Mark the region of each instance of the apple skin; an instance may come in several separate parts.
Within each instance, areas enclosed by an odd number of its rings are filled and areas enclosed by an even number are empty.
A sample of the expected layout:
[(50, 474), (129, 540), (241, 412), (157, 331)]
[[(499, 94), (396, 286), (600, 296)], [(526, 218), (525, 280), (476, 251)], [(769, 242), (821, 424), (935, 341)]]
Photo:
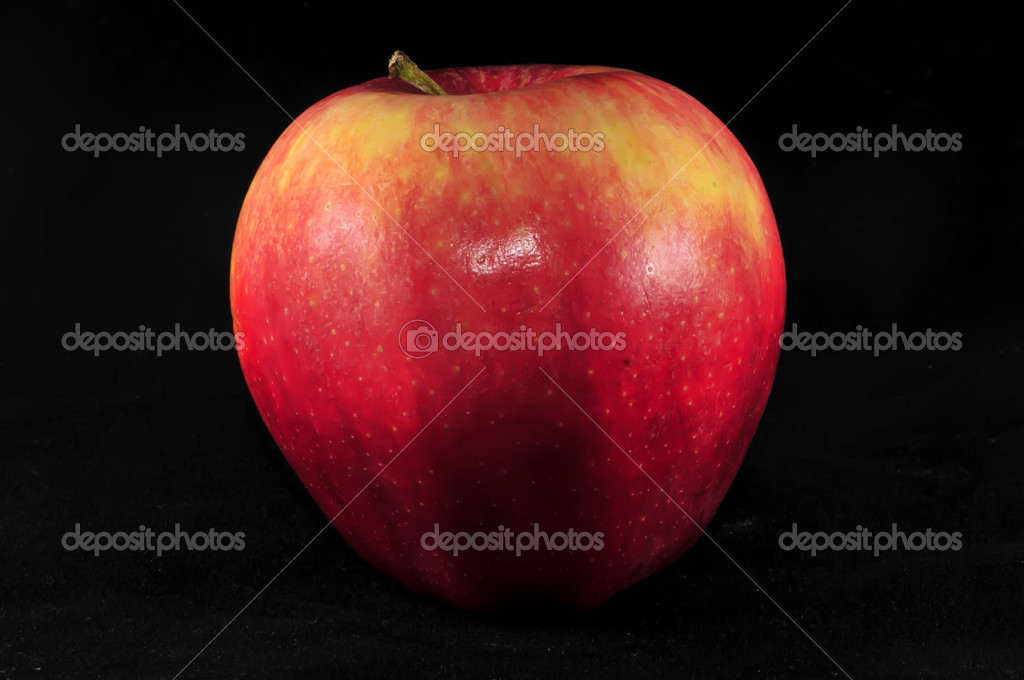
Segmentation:
[[(669, 84), (626, 69), (530, 65), (427, 71), (449, 96), (424, 95), (402, 81), (382, 78), (331, 95), (304, 112), (274, 144), (252, 182), (239, 217), (231, 262), (231, 304), (235, 330), (247, 333), (240, 365), (259, 412), (295, 472), (347, 542), (367, 561), (423, 594), (466, 608), (557, 606), (588, 609), (674, 562), (691, 547), (716, 512), (742, 461), (766, 406), (778, 359), (785, 307), (784, 263), (775, 218), (758, 172), (737, 139), (697, 100)], [(427, 320), (442, 335), (459, 323), (473, 331), (553, 330), (626, 332), (626, 348), (620, 351), (490, 352), (441, 351), (416, 361), (399, 347), (398, 332), (413, 319)], [(603, 151), (573, 152), (425, 152), (419, 141), (437, 122), (442, 132), (533, 131), (603, 133)], [(546, 531), (603, 533), (603, 550), (461, 551), (425, 550), (420, 539), (437, 524), (443, 532)]]

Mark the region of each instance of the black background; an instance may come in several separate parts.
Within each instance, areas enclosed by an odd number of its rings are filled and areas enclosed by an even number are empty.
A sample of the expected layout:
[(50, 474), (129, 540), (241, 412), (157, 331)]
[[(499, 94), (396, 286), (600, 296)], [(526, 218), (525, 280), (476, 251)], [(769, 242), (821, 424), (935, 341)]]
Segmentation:
[[(515, 8), (349, 7), (342, 3), (184, 5), (209, 36), (173, 2), (116, 6), (76, 2), (3, 19), (5, 243), (0, 480), (0, 677), (172, 678), (320, 531), (326, 521), (277, 450), (252, 404), (233, 353), (65, 352), (60, 338), (77, 323), (90, 330), (229, 329), (228, 265), (235, 221), (249, 181), (289, 118), (243, 69), (292, 116), (334, 91), (383, 75), (391, 51), (404, 48), (423, 68), (512, 63), (595, 63), (630, 68), (668, 81), (703, 101), (733, 130), (758, 166), (777, 214), (789, 279), (788, 322), (806, 330), (931, 329), (964, 334), (959, 352), (784, 353), (761, 429), (708, 534), (765, 590), (759, 590), (713, 543), (702, 539), (681, 561), (588, 614), (483, 617), (423, 600), (360, 560), (332, 529), (322, 534), (182, 673), (181, 677), (540, 677), (823, 678), (933, 678), (1024, 678), (1024, 548), (1022, 510), (1021, 188), (1020, 57), (1011, 17), (963, 7), (953, 16), (935, 6), (851, 4), (783, 69), (842, 5), (833, 2), (808, 10), (768, 6)], [(244, 552), (91, 553), (64, 551), (60, 537), (77, 523), (93, 531), (130, 531), (139, 527), (245, 531)], [(87, 131), (243, 131), (244, 152), (155, 154), (65, 152), (60, 139), (78, 123)], [(784, 153), (777, 140), (796, 123), (801, 131), (940, 131), (961, 133), (964, 149), (955, 153)], [(785, 552), (777, 539), (795, 523), (810, 531), (886, 530), (962, 532), (963, 548), (956, 552)]]

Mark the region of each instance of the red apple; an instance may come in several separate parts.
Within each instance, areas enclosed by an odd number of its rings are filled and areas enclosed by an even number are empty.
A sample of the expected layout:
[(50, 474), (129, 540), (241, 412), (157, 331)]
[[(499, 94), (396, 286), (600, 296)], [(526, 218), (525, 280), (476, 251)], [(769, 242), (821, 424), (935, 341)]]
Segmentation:
[[(677, 560), (701, 536), (736, 474), (763, 412), (776, 369), (785, 305), (784, 263), (774, 216), (757, 170), (735, 137), (701, 103), (673, 86), (636, 72), (607, 67), (531, 65), (433, 70), (427, 74), (448, 94), (425, 94), (402, 80), (383, 78), (344, 90), (316, 103), (287, 128), (259, 168), (240, 213), (231, 262), (231, 302), (235, 329), (247, 333), (240, 367), (263, 419), (291, 465), (336, 528), (362, 557), (415, 590), (470, 609), (550, 603), (589, 608)], [(420, 319), (443, 337), (450, 332), (588, 332), (622, 334), (614, 347), (553, 350), (433, 350)], [(508, 135), (502, 131), (591, 134), (590, 150), (470, 150), (459, 153), (433, 148), (431, 132)], [(478, 531), (475, 547), (457, 551), (438, 546), (434, 527), (463, 539)], [(556, 541), (523, 552), (508, 548), (541, 531)], [(559, 551), (570, 531), (591, 535)]]

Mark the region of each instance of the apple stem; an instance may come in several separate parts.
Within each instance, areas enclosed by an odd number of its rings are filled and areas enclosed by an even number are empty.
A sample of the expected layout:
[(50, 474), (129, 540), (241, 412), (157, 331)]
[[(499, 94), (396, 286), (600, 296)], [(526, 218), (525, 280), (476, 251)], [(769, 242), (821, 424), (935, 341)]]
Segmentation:
[(398, 49), (391, 57), (388, 65), (390, 78), (399, 78), (423, 92), (432, 95), (448, 95), (445, 91), (431, 78), (424, 72), (402, 51)]

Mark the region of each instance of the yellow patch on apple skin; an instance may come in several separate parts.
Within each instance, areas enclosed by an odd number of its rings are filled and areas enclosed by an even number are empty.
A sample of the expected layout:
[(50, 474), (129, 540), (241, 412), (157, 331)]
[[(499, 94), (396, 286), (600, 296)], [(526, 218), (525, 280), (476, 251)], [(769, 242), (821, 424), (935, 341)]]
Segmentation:
[[(636, 126), (641, 123), (635, 120), (629, 121), (606, 118), (602, 121), (596, 123), (603, 134), (604, 149), (598, 153), (606, 154), (613, 159), (624, 174), (635, 173), (642, 173), (647, 177), (652, 177), (654, 157), (645, 144), (641, 143), (636, 132)], [(663, 181), (667, 181), (667, 175)]]
[[(590, 155), (603, 157), (589, 169), (598, 173), (597, 181), (624, 188), (625, 199), (641, 212), (631, 224), (637, 228), (653, 228), (655, 222), (674, 219), (686, 222), (690, 229), (725, 228), (731, 223), (742, 227), (757, 251), (765, 247), (766, 230), (772, 230), (772, 220), (766, 220), (763, 189), (751, 162), (730, 132), (722, 128), (722, 123), (703, 108), (692, 108), (691, 99), (678, 92), (667, 92), (664, 84), (651, 86), (650, 107), (630, 102), (628, 113), (620, 102), (597, 103), (587, 114), (590, 131), (604, 134), (604, 150)], [(606, 188), (604, 195), (611, 198)]]
[(346, 156), (351, 159), (353, 168), (345, 168), (357, 176), (371, 170), (375, 164), (413, 153), (425, 153), (420, 146), (420, 137), (430, 129), (419, 130), (407, 107), (400, 105), (401, 101), (384, 101), (380, 95), (374, 95), (364, 102), (362, 97), (350, 104), (358, 105), (362, 114), (359, 126), (365, 133), (348, 138), (357, 145), (350, 151), (346, 148)]
[(451, 171), (447, 163), (436, 163), (433, 167), (433, 172), (432, 181), (435, 186), (446, 186), (451, 177)]
[(276, 189), (279, 195), (294, 195), (297, 190), (310, 190), (327, 185), (338, 186), (364, 184), (362, 179), (375, 164), (394, 155), (396, 139), (408, 136), (409, 112), (397, 98), (388, 98), (376, 93), (362, 93), (322, 102), (293, 122), (275, 145), (270, 154), (276, 161)]
[[(284, 139), (279, 140), (278, 144), (285, 143), (285, 146), (279, 148), (276, 144), (269, 156), (293, 159), (300, 155), (299, 149), (308, 141), (305, 134), (295, 127), (294, 132), (290, 129), (287, 134), (292, 134), (291, 143), (286, 143)], [(284, 195), (289, 191), (293, 183), (295, 166), (293, 162), (278, 164), (276, 189), (279, 196)]]
[[(636, 89), (646, 90), (648, 106), (634, 104), (639, 98), (630, 99), (628, 117), (618, 103), (595, 107), (595, 125), (605, 133), (606, 149), (602, 152), (615, 159), (621, 178), (625, 180), (637, 209), (649, 202), (643, 212), (661, 212), (665, 205), (675, 204), (691, 217), (690, 228), (714, 229), (727, 224), (726, 215), (736, 224), (740, 224), (758, 251), (767, 246), (766, 237), (774, 228), (773, 220), (764, 214), (768, 206), (763, 187), (750, 159), (735, 138), (718, 119), (690, 97), (668, 85), (645, 79)], [(654, 222), (640, 214), (635, 222)]]

